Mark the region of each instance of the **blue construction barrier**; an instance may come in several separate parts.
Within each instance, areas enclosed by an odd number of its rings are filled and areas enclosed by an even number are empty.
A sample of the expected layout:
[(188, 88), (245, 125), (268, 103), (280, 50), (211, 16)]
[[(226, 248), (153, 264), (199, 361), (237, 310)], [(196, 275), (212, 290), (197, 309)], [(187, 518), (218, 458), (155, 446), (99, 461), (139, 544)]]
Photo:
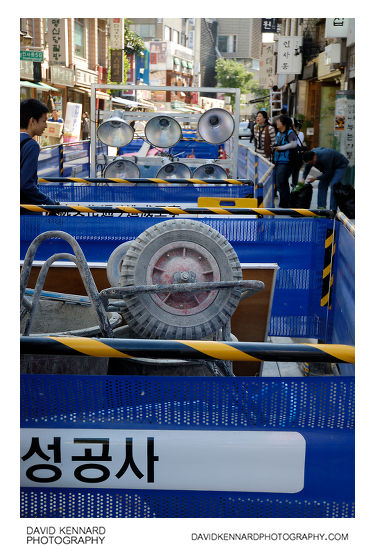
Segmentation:
[[(60, 472), (68, 468), (76, 458), (66, 454), (60, 463), (53, 457), (54, 466), (35, 450), (22, 456), (21, 462), (28, 460), (35, 470), (35, 479), (25, 475), (21, 495), (21, 518), (82, 517), (100, 518), (109, 517), (266, 518), (289, 517), (337, 518), (354, 516), (354, 377), (280, 378), (145, 377), (133, 376), (21, 375), (21, 430), (28, 429), (27, 442), (36, 442), (42, 428), (52, 443), (44, 453), (51, 457), (56, 444), (53, 434), (61, 434), (61, 429), (71, 429), (70, 438), (75, 437), (74, 431), (85, 428), (90, 438), (98, 438), (98, 430), (105, 429), (111, 447), (113, 429), (117, 429), (124, 440), (128, 431), (143, 430), (143, 434), (154, 438), (154, 453), (158, 454), (153, 483), (140, 485), (133, 471), (127, 473), (117, 488), (97, 487), (92, 481), (96, 473), (79, 487), (54, 487), (46, 481), (52, 467)], [(192, 431), (213, 435), (213, 431), (222, 431), (222, 438), (235, 438), (235, 434), (266, 434), (266, 439), (284, 438), (284, 446), (296, 436), (305, 448), (301, 465), (301, 481), (297, 489), (284, 493), (276, 491), (216, 491), (217, 486), (211, 491), (168, 489), (153, 489), (167, 457), (160, 453), (160, 433), (164, 430), (173, 431), (173, 446), (177, 438), (190, 440)], [(87, 449), (81, 460), (86, 460), (86, 469), (95, 469), (100, 463), (113, 477), (115, 470), (111, 457), (102, 461), (96, 455), (96, 465), (91, 465)], [(208, 478), (214, 477), (216, 457), (211, 467), (200, 462), (201, 468), (211, 468)], [(244, 485), (252, 473), (244, 468)], [(189, 473), (182, 472), (179, 477), (183, 482)], [(97, 442), (94, 453), (101, 450)], [(229, 474), (233, 465), (227, 464)], [(93, 442), (84, 445), (89, 449)], [(196, 449), (190, 451), (193, 458)]]
[[(90, 141), (81, 141), (72, 143), (64, 143), (59, 145), (42, 148), (39, 155), (38, 164), (38, 178), (59, 177), (79, 177), (84, 178), (90, 176)], [(97, 155), (104, 153), (108, 155), (108, 147), (100, 142), (97, 142)]]
[(197, 203), (199, 197), (226, 197), (230, 198), (245, 197), (254, 197), (254, 186), (250, 185), (225, 185), (215, 186), (205, 185), (201, 186), (191, 185), (185, 186), (138, 184), (135, 186), (115, 186), (77, 185), (72, 183), (70, 184), (40, 184), (39, 189), (49, 197), (54, 200), (60, 202), (88, 202), (92, 203), (96, 202), (117, 203), (173, 203), (177, 204), (186, 203)]
[[(226, 237), (235, 249), (242, 263), (278, 263), (280, 267), (277, 277), (271, 317), (269, 334), (275, 336), (304, 337), (328, 340), (327, 308), (320, 305), (322, 289), (322, 275), (324, 267), (324, 258), (326, 230), (333, 227), (333, 220), (320, 218), (282, 219), (278, 218), (246, 219), (217, 217), (215, 218), (199, 218), (202, 222), (214, 228)], [(76, 238), (89, 262), (106, 262), (112, 252), (120, 243), (134, 239), (147, 228), (167, 218), (165, 217), (134, 216), (108, 217), (21, 215), (21, 258), (23, 258), (30, 243), (36, 236), (45, 231), (56, 230), (66, 231)], [(70, 248), (64, 240), (49, 240), (42, 243), (37, 252), (36, 260), (44, 260), (52, 254), (59, 252), (71, 252)]]
[[(333, 268), (332, 307), (329, 312), (330, 332), (331, 337), (328, 342), (351, 345), (355, 345), (355, 238), (345, 227), (341, 222), (336, 221), (335, 225), (336, 241), (336, 245)], [(341, 375), (354, 375), (354, 366), (349, 364), (339, 364)]]
[(261, 156), (256, 154), (251, 148), (240, 144), (238, 158), (238, 178), (246, 178), (254, 181), (255, 187), (254, 193), (256, 198), (259, 198), (259, 206), (268, 207), (274, 207), (274, 174), (273, 169), (265, 179), (264, 177), (272, 166), (272, 165)]

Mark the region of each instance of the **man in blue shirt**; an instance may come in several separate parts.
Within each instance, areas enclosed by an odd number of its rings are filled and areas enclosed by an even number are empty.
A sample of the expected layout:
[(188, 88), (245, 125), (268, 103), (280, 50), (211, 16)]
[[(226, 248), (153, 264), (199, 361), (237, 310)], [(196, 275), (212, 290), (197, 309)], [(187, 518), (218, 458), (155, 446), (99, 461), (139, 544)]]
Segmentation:
[(62, 118), (60, 117), (58, 117), (58, 113), (57, 110), (53, 110), (52, 112), (52, 116), (48, 119), (48, 122), (55, 122), (62, 123), (64, 122)]
[(322, 174), (319, 177), (309, 178), (308, 183), (319, 180), (318, 189), (318, 208), (326, 209), (326, 204), (328, 188), (330, 186), (331, 190), (330, 205), (330, 210), (335, 210), (337, 206), (334, 196), (333, 190), (333, 186), (344, 178), (349, 162), (347, 158), (337, 151), (329, 148), (319, 147), (307, 152), (303, 155), (303, 160), (306, 162), (303, 174), (302, 182), (304, 182), (312, 167), (316, 167)]
[(20, 200), (21, 204), (57, 204), (38, 189), (38, 178), (37, 171), (40, 148), (38, 143), (33, 138), (36, 136), (41, 136), (46, 127), (48, 109), (44, 103), (34, 99), (22, 100), (20, 107)]

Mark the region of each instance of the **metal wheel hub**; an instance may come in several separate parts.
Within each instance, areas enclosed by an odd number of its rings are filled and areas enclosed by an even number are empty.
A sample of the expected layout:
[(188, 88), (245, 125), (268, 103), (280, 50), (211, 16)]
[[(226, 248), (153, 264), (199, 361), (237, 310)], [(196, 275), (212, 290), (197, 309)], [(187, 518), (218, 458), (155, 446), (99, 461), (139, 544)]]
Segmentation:
[[(198, 244), (187, 241), (178, 241), (167, 244), (156, 252), (150, 260), (146, 276), (147, 284), (154, 285), (178, 284), (203, 282), (220, 281), (220, 272), (217, 262), (208, 250)], [(216, 298), (218, 291), (204, 291), (173, 293), (160, 293), (151, 295), (155, 303), (165, 311), (179, 315), (190, 315), (204, 311)]]

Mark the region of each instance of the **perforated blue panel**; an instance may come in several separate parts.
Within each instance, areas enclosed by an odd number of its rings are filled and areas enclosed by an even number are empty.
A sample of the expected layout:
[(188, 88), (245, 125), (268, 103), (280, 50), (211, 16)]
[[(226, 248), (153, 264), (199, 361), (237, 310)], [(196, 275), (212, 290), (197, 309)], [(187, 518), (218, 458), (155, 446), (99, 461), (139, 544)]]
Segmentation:
[[(327, 227), (332, 227), (333, 221), (324, 219), (238, 219), (222, 218), (201, 218), (200, 220), (216, 229), (228, 239), (236, 251), (242, 263), (278, 263), (279, 267), (270, 324), (270, 334), (277, 336), (306, 337), (326, 339), (326, 309), (320, 306), (324, 257), (324, 245)], [(112, 252), (121, 242), (134, 239), (147, 228), (161, 221), (161, 217), (97, 217), (75, 216), (71, 217), (27, 215), (21, 217), (21, 258), (23, 258), (32, 239), (44, 231), (53, 230), (60, 230), (68, 232), (76, 238), (81, 246), (88, 261), (106, 262)], [(61, 240), (50, 240), (43, 243), (37, 252), (36, 259), (42, 260), (56, 252), (71, 252), (69, 246)]]
[[(219, 145), (216, 145), (205, 142), (187, 141), (181, 141), (177, 144), (169, 149), (169, 153), (180, 158), (184, 158), (193, 153), (196, 158), (209, 159), (217, 159), (219, 155)], [(126, 153), (131, 153), (139, 151), (144, 141), (140, 139), (136, 139), (126, 146), (119, 148), (119, 154), (122, 155)], [(191, 134), (186, 134), (186, 138), (191, 138)]]
[(148, 204), (157, 203), (165, 204), (171, 202), (179, 205), (182, 203), (193, 203), (197, 205), (198, 197), (244, 197), (248, 196), (253, 197), (253, 186), (248, 185), (228, 186), (222, 185), (209, 187), (205, 186), (201, 186), (197, 187), (192, 185), (179, 187), (138, 184), (134, 186), (81, 186), (66, 184), (62, 185), (48, 184), (40, 184), (39, 189), (55, 201), (64, 202), (77, 202), (144, 203)]
[[(332, 303), (332, 309), (330, 319), (332, 334), (329, 342), (354, 345), (355, 343), (355, 239), (345, 227), (340, 223), (336, 222), (336, 252), (334, 262), (334, 281)], [(343, 375), (354, 375), (354, 366), (350, 364), (340, 364), (340, 370)]]
[(25, 428), (148, 428), (190, 430), (293, 430), (301, 433), (306, 441), (305, 481), (303, 490), (296, 494), (136, 490), (21, 488), (21, 517), (352, 517), (354, 513), (354, 378), (242, 378), (77, 376), (57, 375), (21, 375), (21, 426)]

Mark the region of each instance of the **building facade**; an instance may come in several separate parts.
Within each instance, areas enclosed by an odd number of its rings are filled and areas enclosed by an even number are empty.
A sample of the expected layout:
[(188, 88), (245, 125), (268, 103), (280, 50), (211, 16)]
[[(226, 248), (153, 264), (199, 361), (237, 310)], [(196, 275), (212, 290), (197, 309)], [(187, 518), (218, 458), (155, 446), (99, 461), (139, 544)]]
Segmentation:
[[(47, 103), (51, 97), (54, 105), (64, 119), (67, 102), (81, 103), (85, 112), (90, 110), (91, 83), (106, 83), (108, 71), (108, 40), (107, 19), (103, 18), (48, 19), (44, 18), (38, 19), (20, 19), (20, 32), (21, 59), (20, 76), (20, 93), (21, 99), (32, 97), (39, 99)], [(104, 109), (111, 96), (104, 92), (97, 92), (97, 108)], [(34, 65), (38, 63), (21, 57), (26, 55), (33, 56), (32, 52), (40, 52), (43, 56), (40, 67)], [(35, 73), (36, 68), (40, 73)]]

